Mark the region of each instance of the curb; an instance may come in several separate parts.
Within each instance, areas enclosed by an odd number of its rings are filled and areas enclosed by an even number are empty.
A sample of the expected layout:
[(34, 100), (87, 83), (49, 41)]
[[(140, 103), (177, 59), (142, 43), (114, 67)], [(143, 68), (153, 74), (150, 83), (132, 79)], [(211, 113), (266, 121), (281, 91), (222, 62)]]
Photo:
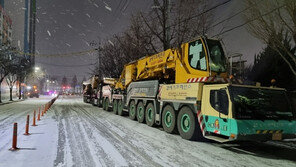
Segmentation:
[(19, 100), (17, 100), (5, 102), (0, 103), (0, 106), (3, 105), (9, 104), (17, 102), (26, 101), (23, 99)]

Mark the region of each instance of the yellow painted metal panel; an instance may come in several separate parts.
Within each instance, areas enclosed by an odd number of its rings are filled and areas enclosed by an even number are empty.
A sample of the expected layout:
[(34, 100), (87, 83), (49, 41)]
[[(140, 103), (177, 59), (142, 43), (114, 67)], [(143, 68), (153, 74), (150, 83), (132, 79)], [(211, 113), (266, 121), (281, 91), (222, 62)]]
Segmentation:
[(201, 83), (186, 83), (182, 84), (168, 84), (162, 85), (160, 95), (160, 99), (163, 100), (192, 100), (194, 101), (201, 100), (201, 93), (203, 84)]
[[(222, 88), (225, 88), (229, 85), (227, 84), (215, 84), (211, 85), (205, 85), (203, 86), (203, 90), (202, 95), (203, 93), (202, 100), (202, 113), (203, 115), (207, 115), (212, 116), (219, 117), (219, 112), (212, 107), (210, 103), (210, 91), (213, 90), (218, 90)], [(220, 116), (223, 118), (232, 118), (232, 104), (229, 96), (228, 98), (229, 102), (228, 115), (221, 114)], [(229, 95), (229, 92), (228, 93)]]
[(129, 85), (131, 82), (135, 80), (135, 72), (136, 74), (135, 67), (137, 65), (133, 64), (130, 64), (126, 66), (125, 69), (125, 85)]

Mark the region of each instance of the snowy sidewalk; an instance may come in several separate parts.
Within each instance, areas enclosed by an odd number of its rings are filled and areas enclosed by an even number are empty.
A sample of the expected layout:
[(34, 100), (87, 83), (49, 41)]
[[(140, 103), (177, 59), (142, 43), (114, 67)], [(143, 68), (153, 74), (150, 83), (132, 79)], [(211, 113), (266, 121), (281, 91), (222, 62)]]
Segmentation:
[[(12, 142), (12, 130), (13, 128), (11, 123), (11, 128), (2, 129), (0, 124), (1, 135), (3, 134), (0, 140), (0, 167), (25, 167), (29, 166), (34, 167), (49, 167), (53, 166), (53, 162), (56, 156), (57, 148), (57, 143), (58, 133), (57, 122), (50, 118), (53, 116), (53, 111), (49, 110), (41, 119), (40, 121), (36, 121), (37, 126), (31, 126), (32, 122), (32, 109), (30, 115), (30, 123), (29, 132), (31, 135), (27, 136), (23, 135), (25, 131), (25, 121), (21, 120), (15, 122), (18, 122), (18, 134), (17, 147), (21, 149), (14, 151), (9, 151), (9, 148), (11, 148)], [(44, 102), (40, 103), (43, 104)]]
[(2, 103), (0, 103), (0, 106), (3, 105), (9, 104), (17, 102), (24, 101), (23, 99), (19, 99), (15, 98), (17, 99), (13, 99), (13, 101), (6, 100), (2, 100)]

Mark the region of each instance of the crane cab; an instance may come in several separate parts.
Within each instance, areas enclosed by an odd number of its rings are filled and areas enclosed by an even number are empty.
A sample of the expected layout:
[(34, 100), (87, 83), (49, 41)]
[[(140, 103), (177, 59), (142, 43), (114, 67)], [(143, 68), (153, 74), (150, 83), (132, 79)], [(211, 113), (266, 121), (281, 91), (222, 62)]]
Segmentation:
[(196, 78), (205, 77), (211, 77), (218, 76), (223, 78), (227, 77), (227, 72), (226, 55), (223, 49), (222, 45), (220, 41), (215, 39), (209, 39), (205, 37), (202, 37), (190, 42), (182, 44), (181, 48), (182, 52), (176, 62), (176, 74), (175, 72), (176, 83), (185, 83), (191, 80), (192, 81), (196, 80)]

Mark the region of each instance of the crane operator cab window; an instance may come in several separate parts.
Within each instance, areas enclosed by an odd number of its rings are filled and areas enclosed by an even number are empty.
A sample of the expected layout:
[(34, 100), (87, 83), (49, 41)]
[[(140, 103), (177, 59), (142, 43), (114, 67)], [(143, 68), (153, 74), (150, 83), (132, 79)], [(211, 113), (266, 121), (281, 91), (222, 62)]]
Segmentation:
[(211, 40), (207, 39), (207, 43), (209, 51), (209, 60), (210, 60), (209, 64), (211, 71), (217, 72), (219, 73), (226, 72), (226, 60), (223, 49), (222, 48), (220, 41), (216, 40)]
[(198, 70), (207, 70), (206, 58), (204, 49), (203, 48), (202, 42), (199, 40), (189, 43), (189, 53), (188, 60), (191, 67)]

